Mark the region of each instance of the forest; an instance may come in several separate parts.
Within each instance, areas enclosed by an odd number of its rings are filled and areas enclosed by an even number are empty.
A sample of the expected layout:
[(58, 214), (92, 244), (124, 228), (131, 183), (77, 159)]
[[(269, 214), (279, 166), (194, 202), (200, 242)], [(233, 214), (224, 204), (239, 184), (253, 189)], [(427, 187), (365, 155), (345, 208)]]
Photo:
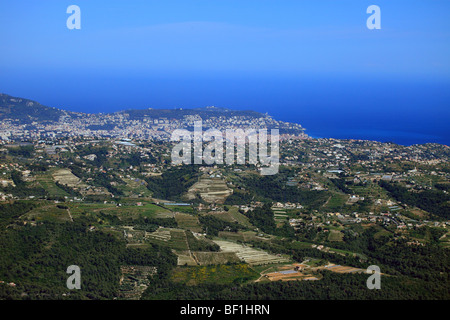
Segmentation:
[(384, 181), (380, 181), (380, 186), (387, 190), (395, 199), (408, 205), (412, 206), (416, 206), (437, 216), (444, 219), (450, 219), (450, 195), (440, 192), (436, 190), (425, 190), (418, 192), (411, 192), (406, 188), (397, 183), (389, 183)]
[(191, 166), (184, 166), (180, 168), (169, 169), (160, 176), (146, 178), (146, 182), (148, 183), (147, 188), (152, 191), (155, 198), (172, 200), (176, 201), (181, 200), (181, 196), (196, 182), (198, 177), (200, 174), (197, 166), (193, 165)]
[[(126, 243), (112, 235), (101, 231), (92, 232), (88, 230), (89, 224), (82, 220), (73, 222), (59, 223), (40, 223), (35, 226), (28, 224), (23, 226), (13, 225), (0, 234), (0, 280), (6, 279), (10, 282), (16, 283), (16, 287), (0, 285), (0, 299), (102, 299), (111, 299), (117, 296), (119, 283), (121, 265), (149, 265), (157, 267), (159, 273), (163, 274), (168, 272), (176, 264), (177, 258), (168, 248), (152, 245), (145, 249), (134, 249), (126, 248)], [(11, 223), (14, 218), (31, 209), (32, 205), (25, 203), (16, 203), (12, 205), (0, 205), (2, 228), (6, 224)], [(70, 291), (66, 288), (66, 281), (69, 276), (66, 272), (69, 265), (76, 265), (80, 267), (82, 275), (82, 290)]]

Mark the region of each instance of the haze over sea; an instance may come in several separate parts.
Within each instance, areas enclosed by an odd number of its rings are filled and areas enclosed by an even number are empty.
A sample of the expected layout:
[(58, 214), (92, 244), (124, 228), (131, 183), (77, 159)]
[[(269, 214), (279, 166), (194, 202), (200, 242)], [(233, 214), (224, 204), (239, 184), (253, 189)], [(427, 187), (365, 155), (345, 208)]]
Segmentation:
[[(75, 4), (81, 8), (81, 30), (68, 30), (66, 22), (70, 15), (65, 11), (72, 2), (56, 0), (39, 1), (24, 0), (19, 2), (5, 1), (0, 2), (0, 92), (37, 101), (45, 105), (73, 111), (92, 112), (111, 112), (128, 109), (149, 108), (191, 108), (211, 106), (267, 112), (276, 119), (300, 123), (310, 136), (388, 141), (406, 145), (433, 142), (450, 145), (450, 18), (450, 0), (395, 0), (360, 1), (348, 0), (287, 1), (264, 0), (198, 0), (194, 1), (174, 0), (95, 1), (77, 0)], [(366, 11), (373, 3), (381, 8), (381, 30), (370, 30), (366, 25), (369, 15)]]

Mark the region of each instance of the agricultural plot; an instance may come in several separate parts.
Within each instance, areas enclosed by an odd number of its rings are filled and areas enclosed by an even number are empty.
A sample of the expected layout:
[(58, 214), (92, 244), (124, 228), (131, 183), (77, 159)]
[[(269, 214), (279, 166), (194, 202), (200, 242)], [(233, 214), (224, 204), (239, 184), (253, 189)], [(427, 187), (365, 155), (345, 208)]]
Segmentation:
[(297, 249), (312, 248), (314, 244), (312, 243), (297, 241), (295, 241), (291, 243), (292, 248)]
[(237, 257), (242, 261), (247, 263), (251, 265), (258, 265), (280, 263), (284, 263), (290, 261), (286, 258), (281, 256), (275, 255), (270, 254), (262, 250), (256, 249), (239, 244), (229, 241), (215, 240), (214, 242), (220, 246), (222, 252), (231, 252), (236, 253)]
[(288, 219), (289, 217), (289, 216), (285, 210), (277, 209), (272, 209), (274, 213), (275, 220), (279, 219), (284, 220)]
[(172, 281), (185, 284), (186, 285), (213, 284), (225, 284), (240, 283), (250, 281), (257, 279), (260, 276), (246, 264), (238, 264), (234, 265), (220, 265), (185, 267), (179, 267), (174, 270), (171, 277)]
[(157, 268), (149, 266), (121, 266), (121, 277), (119, 283), (119, 297), (128, 300), (139, 300), (142, 294), (148, 286), (149, 282), (148, 277), (157, 274)]
[(440, 239), (440, 242), (443, 247), (449, 248), (450, 246), (450, 232), (447, 232), (449, 233), (443, 235)]
[(170, 232), (171, 234), (171, 240), (169, 241), (174, 249), (182, 250), (186, 250), (190, 249), (188, 247), (186, 235), (184, 230), (173, 229), (172, 228)]
[(166, 242), (170, 240), (171, 238), (171, 234), (169, 229), (167, 229), (160, 227), (155, 232), (149, 233), (148, 232), (145, 234), (146, 238), (149, 238)]
[(230, 263), (238, 263), (241, 261), (240, 260), (235, 253), (227, 252), (193, 252), (192, 254), (199, 265), (214, 265)]
[[(355, 253), (345, 250), (338, 249), (327, 247), (323, 247), (321, 250), (325, 252), (342, 255), (344, 256), (348, 255), (353, 256), (357, 256), (361, 258), (362, 259), (367, 259), (367, 258), (364, 254)], [(296, 241), (291, 244), (292, 248), (297, 249), (312, 248), (316, 248), (317, 250), (317, 245), (311, 243)]]
[(360, 186), (351, 186), (350, 189), (353, 190), (353, 193), (367, 198), (371, 197), (375, 199), (381, 198), (382, 199), (387, 199), (389, 198), (386, 191), (376, 183), (373, 183), (369, 185), (371, 186), (364, 186), (366, 187)]
[(67, 169), (59, 169), (52, 173), (53, 178), (59, 183), (73, 188), (76, 187), (87, 187), (87, 185), (82, 182), (78, 177), (73, 174), (71, 170)]
[(408, 210), (412, 216), (413, 219), (427, 219), (430, 217), (430, 213), (426, 212), (427, 211), (422, 210), (419, 208), (409, 208), (409, 210)]
[(212, 216), (221, 220), (228, 222), (233, 222), (235, 221), (233, 217), (230, 213), (225, 211), (217, 212), (211, 211), (210, 213), (209, 211), (207, 215)]
[(202, 228), (199, 224), (198, 218), (194, 216), (188, 214), (182, 213), (176, 213), (175, 215), (175, 219), (179, 227), (183, 229), (190, 230), (194, 232), (201, 232)]
[(244, 226), (249, 227), (253, 227), (250, 223), (248, 218), (244, 215), (238, 212), (238, 208), (233, 207), (228, 210), (230, 211), (214, 212), (209, 212), (208, 215), (211, 215), (217, 218), (227, 222), (236, 222)]
[(190, 251), (174, 251), (174, 252), (177, 256), (178, 259), (177, 264), (179, 266), (195, 266), (198, 264), (194, 258), (190, 253)]
[(124, 238), (126, 239), (127, 243), (132, 244), (143, 244), (145, 239), (146, 232), (141, 230), (136, 230), (131, 226), (125, 226), (123, 229)]
[(249, 218), (239, 212), (238, 213), (238, 209), (233, 207), (228, 212), (232, 217), (232, 218), (240, 224), (247, 227), (253, 227), (249, 221)]
[(274, 211), (274, 219), (277, 227), (280, 227), (284, 224), (288, 222), (289, 217), (286, 213), (286, 211), (279, 210), (275, 210), (277, 211)]
[(310, 271), (303, 272), (307, 266), (302, 264), (295, 264), (285, 265), (272, 267), (260, 273), (262, 277), (258, 280), (261, 281), (266, 280), (273, 281), (287, 281), (302, 280), (307, 277), (310, 277)]
[(144, 197), (150, 197), (153, 193), (146, 187), (147, 183), (143, 180), (141, 180), (137, 178), (123, 178), (125, 179), (121, 179), (127, 184), (118, 188), (122, 191), (123, 191), (126, 196), (130, 196), (137, 195)]
[(234, 232), (222, 231), (218, 233), (219, 238), (228, 239), (234, 241), (239, 241), (246, 242), (256, 240), (268, 240), (266, 239), (262, 239), (261, 237), (257, 237), (257, 233), (253, 231), (244, 231)]
[(193, 185), (188, 191), (187, 198), (191, 200), (196, 198), (196, 194), (199, 194), (202, 199), (207, 202), (212, 203), (223, 203), (228, 196), (232, 194), (232, 189), (229, 189), (226, 183), (223, 179), (219, 178), (212, 178), (204, 176), (200, 178), (198, 182)]
[[(186, 236), (185, 231), (180, 229), (164, 228), (160, 228), (156, 231), (159, 234), (153, 233), (146, 233), (146, 240), (149, 242), (154, 243), (168, 247), (178, 251), (185, 251), (189, 250)], [(167, 233), (168, 230), (170, 234), (170, 239)]]
[(63, 209), (59, 208), (55, 205), (49, 205), (36, 208), (27, 213), (25, 218), (28, 220), (42, 221), (59, 222), (65, 222), (72, 221), (67, 209)]
[(69, 196), (69, 194), (65, 191), (58, 187), (55, 183), (51, 175), (49, 174), (41, 174), (36, 176), (36, 181), (52, 196), (56, 197), (60, 197)]
[(328, 241), (343, 241), (343, 237), (345, 235), (341, 232), (337, 230), (330, 230), (328, 237)]
[(119, 218), (130, 218), (135, 219), (142, 216), (153, 218), (172, 218), (176, 215), (170, 211), (166, 209), (150, 203), (139, 206), (137, 206), (134, 201), (131, 205), (123, 205), (119, 207), (115, 204), (109, 203), (104, 204), (102, 203), (79, 203), (71, 204), (72, 213), (78, 214), (83, 212), (94, 213), (98, 213), (102, 212), (106, 214), (116, 215)]
[(349, 197), (348, 195), (337, 194), (333, 194), (331, 197), (324, 206), (329, 209), (332, 210), (338, 210), (342, 209)]
[(333, 264), (329, 264), (331, 265), (324, 266), (317, 269), (322, 269), (327, 270), (338, 273), (361, 273), (366, 271), (363, 269), (346, 266), (337, 265)]
[(147, 203), (142, 206), (142, 215), (149, 217), (162, 218), (171, 218), (175, 217), (175, 213), (167, 209), (160, 206), (154, 205), (156, 204)]
[(93, 214), (103, 212), (110, 214), (117, 214), (116, 210), (116, 206), (115, 204), (107, 203), (108, 204), (100, 203), (71, 203), (67, 204), (67, 202), (65, 205), (69, 206), (72, 214), (75, 218), (76, 217), (82, 214)]
[(288, 219), (289, 216), (285, 213), (287, 212), (282, 212), (280, 213), (274, 213), (274, 216), (277, 221), (277, 219), (284, 220)]
[(177, 212), (189, 214), (193, 214), (194, 212), (194, 208), (193, 210), (192, 206), (182, 205), (170, 205), (166, 203), (164, 204), (163, 204), (167, 209), (173, 211), (173, 212)]
[(303, 273), (293, 270), (285, 270), (287, 271), (282, 271), (266, 274), (265, 276), (268, 280), (273, 281), (288, 281), (301, 280), (306, 277), (308, 277), (309, 276), (303, 274)]
[(244, 242), (245, 240), (245, 238), (242, 232), (236, 232), (220, 231), (218, 234), (219, 238), (227, 239), (229, 240), (236, 241), (240, 241)]

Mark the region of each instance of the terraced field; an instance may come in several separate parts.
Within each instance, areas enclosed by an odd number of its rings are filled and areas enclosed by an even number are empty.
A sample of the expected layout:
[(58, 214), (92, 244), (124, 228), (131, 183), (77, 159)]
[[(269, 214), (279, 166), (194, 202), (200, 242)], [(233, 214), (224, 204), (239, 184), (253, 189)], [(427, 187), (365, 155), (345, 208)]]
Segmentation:
[(189, 251), (176, 251), (175, 253), (177, 256), (178, 260), (177, 265), (180, 266), (186, 266), (184, 265), (190, 266), (194, 266), (199, 265)]
[(226, 183), (223, 179), (219, 178), (201, 177), (198, 182), (193, 185), (189, 190), (187, 195), (189, 199), (195, 199), (195, 195), (198, 193), (203, 200), (210, 203), (223, 203), (228, 196), (232, 194), (232, 189), (229, 189)]
[(119, 189), (123, 191), (126, 196), (139, 195), (143, 196), (144, 197), (149, 197), (153, 194), (152, 193), (151, 191), (147, 189), (145, 181), (135, 178), (123, 178), (125, 179), (121, 179), (127, 184), (123, 186), (120, 186)]
[(201, 232), (202, 228), (199, 224), (198, 218), (194, 216), (188, 214), (182, 213), (178, 213), (178, 211), (175, 215), (175, 219), (179, 227), (183, 229), (190, 230), (196, 232)]
[(67, 169), (59, 169), (52, 173), (53, 178), (59, 183), (62, 184), (66, 185), (70, 187), (86, 187), (87, 185), (82, 182), (78, 177), (73, 174), (71, 170)]
[(155, 232), (146, 234), (146, 240), (150, 242), (166, 246), (178, 251), (184, 251), (188, 250), (188, 246), (185, 231), (180, 229), (166, 228), (160, 228)]
[(230, 207), (229, 211), (219, 212), (209, 212), (208, 215), (212, 215), (217, 218), (228, 222), (237, 222), (242, 225), (248, 227), (253, 227), (250, 223), (248, 217), (238, 212), (238, 208), (234, 207)]
[(169, 229), (167, 229), (160, 227), (159, 229), (154, 232), (150, 233), (146, 233), (146, 237), (162, 241), (169, 241), (171, 238), (171, 234)]
[(60, 197), (69, 196), (69, 194), (60, 188), (55, 184), (55, 182), (50, 174), (41, 174), (36, 176), (36, 181), (52, 196)]
[(270, 254), (262, 250), (256, 249), (239, 244), (230, 241), (214, 240), (214, 242), (220, 246), (222, 252), (231, 252), (235, 253), (240, 260), (247, 263), (251, 265), (258, 265), (280, 263), (284, 263), (290, 260), (282, 256), (274, 255)]

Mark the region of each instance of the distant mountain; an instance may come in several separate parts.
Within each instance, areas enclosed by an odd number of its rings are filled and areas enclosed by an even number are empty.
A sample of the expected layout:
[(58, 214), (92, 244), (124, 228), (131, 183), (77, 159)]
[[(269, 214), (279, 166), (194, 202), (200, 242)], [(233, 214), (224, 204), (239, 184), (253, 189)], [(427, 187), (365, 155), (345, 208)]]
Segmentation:
[[(50, 121), (55, 122), (59, 121), (61, 117), (78, 117), (83, 115), (79, 113), (74, 113), (50, 107), (44, 106), (37, 102), (32, 100), (16, 97), (0, 93), (0, 120), (4, 120), (8, 119), (13, 120), (21, 124), (28, 124), (34, 121), (41, 122)], [(254, 118), (263, 118), (267, 115), (254, 111), (247, 110), (243, 111), (217, 107), (206, 107), (190, 109), (179, 108), (173, 109), (137, 109), (115, 112), (115, 114), (121, 114), (128, 115), (130, 120), (142, 120), (146, 118), (157, 118), (180, 119), (188, 115), (195, 116), (199, 116), (203, 119), (207, 119), (211, 117), (231, 117), (236, 116)]]
[(0, 120), (3, 121), (7, 119), (11, 119), (20, 124), (28, 124), (34, 122), (59, 121), (60, 117), (66, 115), (67, 112), (54, 108), (44, 106), (37, 102), (27, 99), (15, 97), (0, 93)]
[[(41, 134), (44, 127), (51, 125), (55, 127), (45, 129), (56, 133), (64, 131), (59, 125), (64, 125), (69, 134), (76, 132), (83, 134), (88, 134), (94, 131), (107, 131), (98, 134), (119, 134), (127, 131), (133, 126), (145, 123), (144, 127), (136, 128), (138, 131), (142, 129), (161, 130), (172, 130), (176, 126), (189, 129), (194, 125), (194, 121), (201, 118), (204, 122), (205, 128), (213, 127), (222, 129), (238, 125), (242, 127), (263, 127), (269, 129), (279, 129), (280, 133), (303, 134), (304, 130), (301, 125), (275, 120), (267, 114), (249, 110), (234, 110), (212, 106), (200, 108), (188, 109), (181, 108), (171, 109), (140, 109), (128, 110), (105, 114), (72, 112), (44, 106), (38, 102), (5, 94), (0, 94), (0, 121), (11, 121), (13, 126), (24, 125), (22, 129), (29, 130), (39, 130)], [(12, 129), (6, 125), (4, 136), (9, 137)], [(157, 129), (152, 128), (156, 125)], [(67, 130), (70, 126), (74, 127)]]

